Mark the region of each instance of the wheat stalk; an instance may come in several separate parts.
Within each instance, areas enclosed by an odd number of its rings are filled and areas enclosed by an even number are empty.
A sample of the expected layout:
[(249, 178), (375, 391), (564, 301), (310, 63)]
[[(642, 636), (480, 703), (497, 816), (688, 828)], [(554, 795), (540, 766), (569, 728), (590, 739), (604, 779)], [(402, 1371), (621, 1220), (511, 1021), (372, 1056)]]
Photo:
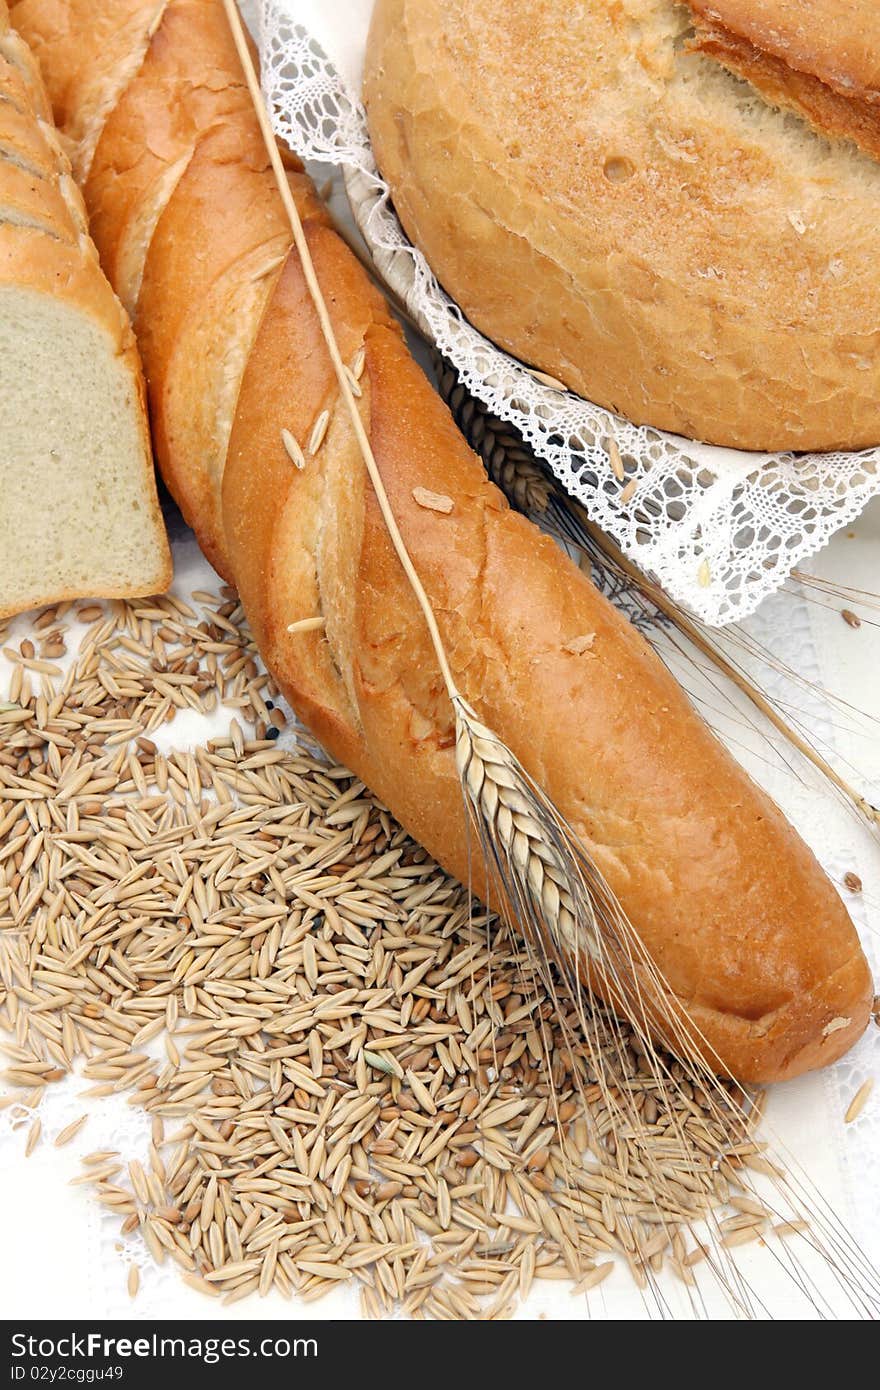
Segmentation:
[(480, 719), (460, 694), (453, 700), (456, 716), (456, 762), (471, 819), (504, 868), (498, 875), (501, 885), (517, 884), (527, 909), (518, 911), (539, 929), (546, 928), (560, 949), (576, 957), (598, 954), (594, 907), (586, 893), (576, 902), (579, 874), (565, 836), (560, 837), (557, 828), (559, 818), (509, 748)]
[[(287, 180), (235, 1), (224, 0), (224, 5), (327, 348), (388, 533), (424, 617), (455, 718), (457, 763), (465, 802), (505, 911), (534, 945), (544, 940), (551, 948), (549, 954), (542, 945), (542, 960), (555, 962), (576, 994), (581, 978), (594, 980), (605, 998), (627, 1012), (636, 1005), (644, 1015), (646, 1006), (637, 982), (626, 979), (627, 965), (648, 957), (640, 943), (634, 955), (632, 943), (639, 939), (614, 893), (588, 855), (585, 847), (543, 790), (531, 778), (501, 738), (481, 721), (458, 688), (433, 608), (401, 535), (352, 390), (350, 373), (342, 359), (299, 216)], [(674, 1021), (666, 1039), (673, 1048), (688, 1041), (687, 1026), (668, 1009), (669, 989), (651, 963), (651, 989), (659, 994), (650, 1007), (661, 1028)], [(521, 470), (529, 464), (525, 453), (514, 462)]]
[[(607, 883), (574, 832), (513, 755), (459, 696), (456, 755), (468, 810), (505, 915), (518, 924), (532, 964), (537, 966), (572, 1058), (571, 1070), (586, 1103), (577, 1056), (586, 1057), (592, 1084), (598, 1087), (614, 1132), (625, 1134), (654, 1183), (653, 1221), (672, 1235), (680, 1217), (673, 1204), (670, 1177), (653, 1152), (652, 1135), (631, 1091), (617, 1082), (626, 1072), (626, 1056), (634, 1038), (645, 1062), (660, 1125), (667, 1129), (697, 1172), (705, 1161), (707, 1141), (715, 1150), (717, 1166), (739, 1164), (738, 1153), (753, 1150), (752, 1136), (759, 1111), (754, 1094), (735, 1082), (719, 1080), (720, 1060), (666, 983)], [(775, 1194), (770, 1198), (742, 1171), (737, 1179), (776, 1221), (802, 1223), (811, 1247), (851, 1306), (869, 1318), (880, 1314), (880, 1282), (878, 1275), (820, 1194), (789, 1159), (787, 1174), (768, 1162), (765, 1173)], [(759, 1317), (764, 1307), (735, 1258), (730, 1235), (715, 1219), (707, 1195), (704, 1206), (706, 1261), (718, 1286), (739, 1316)], [(793, 1252), (777, 1257), (781, 1273), (792, 1280), (822, 1316), (831, 1311), (826, 1291)], [(699, 1088), (713, 1123), (712, 1132), (687, 1128), (688, 1096)], [(662, 1317), (667, 1312), (662, 1290), (648, 1277), (651, 1298)], [(602, 1008), (581, 984), (588, 981), (613, 1008)], [(678, 1059), (672, 1062), (655, 1044), (660, 1035)], [(577, 1190), (576, 1171), (562, 1175)], [(604, 1169), (608, 1155), (595, 1150)]]
[(537, 462), (513, 428), (481, 406), (460, 381), (457, 371), (435, 348), (431, 350), (431, 360), (439, 392), (446, 401), (456, 422), (473, 449), (480, 455), (491, 478), (518, 510), (530, 515), (543, 516), (547, 510), (554, 484)]
[[(584, 858), (582, 845), (552, 806), (541, 807), (539, 788), (532, 791), (530, 833), (515, 837), (502, 816), (481, 843), (488, 859), (500, 843), (509, 862), (524, 857), (533, 841), (555, 846), (554, 866), (564, 863), (568, 897), (554, 913), (555, 894), (545, 892), (544, 861), (522, 875), (531, 884), (531, 900), (518, 902), (517, 920), (528, 923), (535, 913), (547, 924), (544, 933), (533, 924), (523, 935), (537, 962), (559, 1018), (564, 1021), (574, 1005), (574, 1024), (568, 1024), (569, 1048), (586, 1047), (594, 1077), (615, 1127), (631, 1135), (656, 1183), (658, 1203), (655, 1219), (661, 1226), (672, 1220), (664, 1203), (665, 1177), (649, 1147), (641, 1113), (634, 1109), (631, 1096), (613, 1083), (626, 1042), (614, 1013), (598, 1009), (578, 985), (585, 973), (603, 998), (618, 1006), (642, 1050), (655, 1083), (659, 1117), (687, 1151), (689, 1135), (680, 1122), (681, 1083), (702, 1089), (724, 1142), (715, 1161), (722, 1165), (741, 1147), (748, 1147), (760, 1109), (748, 1089), (720, 1081), (711, 1064), (713, 1051), (671, 992), (595, 866)], [(435, 350), (433, 363), (438, 385), (460, 427), (510, 501), (626, 583), (648, 605), (665, 616), (728, 676), (769, 720), (871, 820), (878, 814), (778, 714), (763, 694), (715, 647), (707, 633), (632, 564), (543, 469), (511, 426), (490, 414), (464, 390), (453, 367)], [(776, 1219), (787, 1225), (786, 1211), (794, 1210), (813, 1252), (819, 1255), (838, 1288), (857, 1311), (870, 1318), (878, 1316), (880, 1290), (877, 1273), (819, 1193), (790, 1158), (788, 1175), (769, 1162), (763, 1175), (775, 1190)], [(481, 734), (476, 750), (459, 749), (459, 767), (471, 772), (468, 791), (486, 820), (502, 802), (502, 793), (486, 782), (520, 791), (526, 771), (507, 762), (503, 752)], [(727, 1237), (707, 1210), (705, 1258), (718, 1285), (738, 1315), (752, 1317), (766, 1312), (732, 1254)], [(799, 1286), (822, 1317), (830, 1312), (827, 1295), (793, 1252), (779, 1258), (780, 1272)], [(654, 1044), (658, 1031), (679, 1059), (671, 1065)], [(591, 922), (590, 933), (572, 938), (570, 923), (580, 917)], [(651, 1286), (652, 1295), (663, 1316), (662, 1292)], [(560, 997), (556, 980), (561, 975), (566, 990)]]

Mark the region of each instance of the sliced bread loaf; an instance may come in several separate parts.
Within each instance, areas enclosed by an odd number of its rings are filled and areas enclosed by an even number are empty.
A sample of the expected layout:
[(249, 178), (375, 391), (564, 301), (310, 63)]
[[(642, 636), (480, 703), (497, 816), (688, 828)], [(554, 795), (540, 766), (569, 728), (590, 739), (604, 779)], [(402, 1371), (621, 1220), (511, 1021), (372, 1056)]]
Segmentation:
[(59, 142), (47, 120), (48, 106), (33, 59), (10, 26), (5, 1), (0, 0), (0, 617), (62, 597), (144, 595), (167, 587), (171, 576), (170, 555), (156, 494), (139, 361), (129, 323), (103, 274), (85, 227), (84, 209)]

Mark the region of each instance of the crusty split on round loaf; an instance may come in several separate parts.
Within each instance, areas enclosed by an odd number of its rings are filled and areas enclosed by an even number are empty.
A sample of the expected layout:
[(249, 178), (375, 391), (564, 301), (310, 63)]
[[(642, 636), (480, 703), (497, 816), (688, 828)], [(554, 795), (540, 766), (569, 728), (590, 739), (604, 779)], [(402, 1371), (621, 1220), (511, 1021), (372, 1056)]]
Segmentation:
[[(557, 546), (506, 505), (409, 352), (380, 295), (331, 225), (304, 174), (291, 170), (291, 184), (345, 363), (361, 365), (359, 406), (402, 533), (437, 614), (457, 684), (551, 796), (600, 865), (658, 964), (725, 1068), (746, 1081), (789, 1076), (836, 1059), (863, 1032), (873, 989), (856, 933), (839, 898), (806, 846), (705, 727), (653, 651)], [(104, 123), (92, 161), (86, 196), (99, 198), (103, 255), (115, 266), (114, 235), (129, 240), (132, 225), (155, 227), (144, 252), (136, 319), (147, 370), (162, 468), (204, 545), (238, 587), (261, 651), (295, 710), (331, 752), (357, 772), (443, 865), (467, 882), (471, 847), (453, 753), (453, 717), (425, 626), (384, 527), (333, 372), (297, 254), (288, 249), (274, 271), (281, 205), (258, 150), (255, 118), (230, 96), (241, 77), (220, 0), (170, 0), (139, 70)], [(65, 16), (66, 43), (53, 46), (47, 68), (51, 90), (67, 92), (67, 64), (87, 66), (94, 11), (108, 11), (113, 0), (55, 0)], [(167, 75), (189, 63), (188, 85), (173, 79), (182, 138), (167, 138)], [(149, 137), (150, 90), (167, 167), (187, 166), (176, 182), (149, 165), (160, 142)], [(48, 0), (20, 0), (15, 13), (37, 30)], [(440, 512), (420, 504), (421, 489), (446, 495)], [(289, 625), (317, 616), (324, 629), (290, 632)], [(151, 203), (150, 217), (139, 218), (138, 198)]]
[(795, 111), (819, 133), (850, 141), (876, 159), (880, 159), (880, 9), (870, 0), (855, 4), (850, 0), (687, 0), (696, 22), (690, 47), (720, 61), (730, 72), (748, 81), (774, 106)]
[(873, 0), (686, 0), (694, 14), (750, 42), (757, 49), (785, 63), (793, 71), (809, 75), (845, 97), (876, 105), (880, 100), (880, 9)]
[(131, 328), (100, 267), (88, 232), (84, 203), (51, 120), (51, 109), (33, 55), (10, 23), (5, 0), (0, 0), (0, 618), (40, 604), (76, 597), (142, 595), (164, 590), (171, 578), (170, 553), (158, 505), (140, 368)]
[(367, 53), (365, 92), (373, 148), (405, 228), (475, 326), (519, 358), (554, 375), (583, 396), (634, 421), (713, 443), (755, 450), (847, 450), (880, 444), (880, 161), (878, 9), (873, 0), (694, 0), (691, 7), (670, 0), (566, 1), (377, 0)]

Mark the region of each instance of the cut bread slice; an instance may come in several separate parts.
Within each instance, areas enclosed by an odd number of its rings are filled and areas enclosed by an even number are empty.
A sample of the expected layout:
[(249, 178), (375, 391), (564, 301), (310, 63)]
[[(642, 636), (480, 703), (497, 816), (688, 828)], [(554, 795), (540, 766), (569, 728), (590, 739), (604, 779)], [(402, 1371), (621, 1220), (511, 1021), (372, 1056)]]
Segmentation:
[(149, 594), (166, 588), (170, 578), (170, 565), (147, 451), (142, 404), (130, 358), (119, 354), (107, 328), (60, 297), (13, 285), (0, 285), (0, 618), (37, 605), (68, 598)]
[(38, 604), (76, 597), (144, 595), (166, 588), (171, 578), (170, 555), (156, 495), (141, 373), (130, 324), (99, 266), (97, 252), (87, 233), (84, 207), (62, 148), (38, 112), (45, 107), (38, 88), (33, 99), (30, 86), (40, 83), (5, 24), (5, 4), (0, 0), (0, 37), (18, 59), (14, 67), (0, 56), (0, 618)]
[[(153, 436), (158, 460), (206, 553), (222, 574), (226, 568), (220, 520), (220, 489), (240, 380), (269, 296), (286, 260), (292, 240), (243, 78), (229, 79), (237, 68), (231, 36), (206, 0), (121, 0), (111, 19), (101, 14), (100, 71), (94, 70), (94, 34), (85, 50), (70, 37), (83, 28), (86, 0), (56, 10), (18, 0), (14, 7), (48, 65), (52, 100), (80, 175), (94, 239), (110, 282), (137, 325), (149, 383)], [(296, 196), (306, 204), (315, 197), (296, 160), (284, 152)], [(242, 182), (230, 186), (225, 172), (233, 162), (242, 166)], [(179, 287), (171, 301), (164, 289), (170, 279)], [(52, 61), (64, 48), (65, 62)]]

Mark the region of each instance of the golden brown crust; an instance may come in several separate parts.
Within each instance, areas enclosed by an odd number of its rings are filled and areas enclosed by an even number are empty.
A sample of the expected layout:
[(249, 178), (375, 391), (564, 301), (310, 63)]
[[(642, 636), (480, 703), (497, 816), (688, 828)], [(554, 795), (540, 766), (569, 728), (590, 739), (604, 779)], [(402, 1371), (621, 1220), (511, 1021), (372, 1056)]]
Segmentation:
[(843, 94), (816, 77), (791, 67), (783, 60), (761, 50), (745, 39), (717, 24), (698, 22), (689, 47), (719, 61), (731, 72), (748, 81), (772, 104), (792, 110), (805, 118), (817, 132), (836, 138), (847, 139), (876, 159), (880, 159), (880, 105), (867, 102), (863, 98)]
[[(228, 578), (219, 508), (219, 487), (239, 381), (271, 287), (284, 262), (291, 239), (228, 29), (211, 0), (172, 0), (160, 5), (128, 0), (113, 21), (99, 8), (96, 35), (108, 44), (101, 61), (101, 91), (114, 91), (114, 104), (101, 110), (100, 131), (85, 123), (76, 104), (95, 105), (98, 86), (90, 67), (92, 5), (77, 0), (49, 18), (38, 6), (36, 15), (53, 93), (70, 122), (71, 135), (94, 146), (84, 187), (93, 233), (112, 284), (135, 317), (149, 390), (154, 441), (162, 472), (212, 564)], [(136, 30), (136, 64), (124, 43)], [(65, 75), (73, 54), (74, 78)], [(19, 8), (31, 19), (27, 0)]]
[[(154, 568), (145, 585), (157, 592), (169, 586), (172, 576), (171, 558), (156, 492), (149, 438), (143, 380), (132, 328), (100, 267), (96, 249), (88, 235), (82, 198), (72, 179), (70, 165), (52, 127), (48, 124), (49, 104), (36, 64), (21, 37), (10, 29), (5, 0), (0, 0), (0, 95), (10, 99), (0, 102), (0, 286), (30, 291), (60, 301), (83, 316), (106, 335), (108, 353), (121, 361), (130, 379), (148, 512), (141, 520), (146, 533), (154, 538)], [(78, 595), (53, 591), (30, 595), (34, 603), (53, 601)], [(131, 595), (132, 587), (109, 590), (104, 585), (103, 597)], [(17, 602), (15, 610), (1, 605), (0, 617), (23, 607)]]
[[(146, 253), (159, 216), (192, 157), (199, 140), (232, 117), (250, 111), (249, 97), (243, 81), (229, 82), (229, 41), (203, 5), (177, 2), (167, 6), (136, 74), (127, 84), (114, 108), (109, 112), (97, 144), (85, 188), (93, 234), (111, 281), (131, 314), (135, 312)], [(193, 52), (200, 56), (197, 68), (193, 62)]]
[(841, 95), (874, 103), (880, 102), (880, 9), (873, 0), (686, 0), (692, 10), (711, 25), (721, 27), (794, 70), (812, 76)]
[[(321, 454), (347, 471), (352, 498), (362, 497), (362, 465), (340, 412), (334, 375), (326, 352), (319, 350), (319, 329), (297, 256), (291, 255), (277, 284), (256, 339), (243, 377), (223, 483), (223, 516), (230, 561), (242, 593), (247, 592), (248, 618), (268, 663), (294, 695), (297, 710), (319, 738), (350, 766), (367, 767), (367, 750), (346, 685), (321, 634), (286, 632), (289, 622), (324, 611), (317, 567), (325, 497), (324, 467), (295, 468), (283, 445), (281, 431), (287, 429), (306, 453), (315, 423), (326, 408), (333, 413)], [(363, 294), (359, 268), (351, 256), (339, 257), (339, 237), (314, 217), (306, 217), (307, 236), (319, 276), (335, 286), (329, 308), (344, 358), (353, 361), (375, 319), (388, 323), (387, 312), (376, 294)], [(279, 390), (277, 384), (296, 381), (296, 390)], [(369, 397), (362, 402), (365, 415), (369, 409)]]
[(4, 95), (9, 96), (39, 122), (51, 121), (51, 107), (40, 73), (38, 65), (29, 47), (12, 27), (6, 0), (0, 0), (0, 59), (16, 70), (16, 87), (19, 83), (23, 89), (23, 100), (14, 86), (10, 92), (10, 75), (4, 76)]
[[(789, 1075), (837, 1056), (864, 1028), (873, 989), (846, 913), (812, 856), (777, 810), (720, 748), (646, 645), (555, 547), (506, 507), (423, 380), (358, 267), (332, 233), (310, 239), (323, 284), (334, 284), (333, 316), (346, 353), (365, 341), (364, 406), (372, 444), (411, 553), (441, 621), (456, 680), (547, 790), (587, 843), (679, 997), (728, 1067), (755, 1080)], [(393, 552), (345, 422), (336, 417), (319, 456), (300, 473), (291, 464), (278, 437), (283, 426), (304, 441), (333, 384), (298, 266), (292, 258), (273, 297), (244, 378), (224, 483), (224, 514), (232, 566), (262, 650), (294, 706), (327, 746), (372, 785), (413, 833), (460, 879), (469, 874), (468, 844), (453, 758), (451, 717), (424, 627)], [(422, 509), (412, 494), (418, 486), (439, 487), (455, 503), (449, 516)], [(327, 633), (286, 633), (288, 623), (317, 614), (328, 618)], [(271, 384), (295, 371), (299, 389), (289, 404), (278, 400)], [(589, 657), (565, 651), (573, 636), (594, 634)], [(321, 544), (322, 529), (335, 523), (346, 542)], [(748, 946), (743, 948), (743, 900), (730, 885), (739, 884), (748, 903)], [(822, 1036), (829, 1023), (843, 1016), (851, 1022)], [(559, 711), (554, 721), (535, 718), (538, 709)]]
[[(230, 159), (240, 146), (238, 132), (219, 129), (202, 139), (159, 220), (149, 248), (136, 321), (150, 393), (156, 455), (184, 513), (213, 564), (227, 577), (232, 577), (224, 552), (220, 511), (220, 484), (240, 377), (269, 292), (289, 250), (290, 233), (268, 172), (263, 147), (235, 159), (236, 179), (229, 181)], [(168, 284), (179, 286), (174, 298), (169, 299)]]
[[(435, 607), (459, 686), (509, 743), (584, 838), (679, 995), (729, 1069), (752, 1080), (792, 1074), (838, 1056), (866, 1023), (872, 987), (854, 930), (839, 899), (806, 847), (704, 727), (652, 651), (554, 544), (507, 507), (408, 352), (383, 303), (353, 256), (324, 221), (303, 179), (294, 179), (295, 192), (345, 361), (364, 353), (360, 409), (407, 544)], [(469, 877), (468, 837), (452, 750), (452, 718), (424, 625), (389, 541), (338, 393), (297, 256), (290, 254), (270, 291), (242, 374), (217, 510), (205, 501), (203, 465), (178, 452), (167, 473), (179, 496), (193, 496), (205, 546), (225, 556), (265, 658), (295, 708), (327, 747), (368, 781), (408, 828), (459, 877)], [(254, 161), (212, 157), (213, 135), (200, 146), (164, 211), (150, 249), (139, 311), (148, 355), (167, 376), (189, 337), (187, 275), (231, 287), (246, 244), (232, 227), (242, 196), (261, 209)], [(420, 486), (449, 495), (453, 509), (445, 515), (421, 507), (413, 491)], [(229, 244), (222, 252), (208, 245), (212, 212), (229, 218)], [(249, 151), (251, 126), (230, 116), (225, 137)], [(308, 457), (300, 471), (284, 449), (281, 430), (288, 430)], [(323, 616), (325, 631), (289, 633), (292, 621)], [(328, 414), (323, 444), (311, 455), (308, 443), (325, 410)], [(593, 636), (589, 654), (568, 651), (572, 637)], [(203, 9), (224, 24), (220, 4), (203, 0)], [(168, 416), (184, 408), (163, 395)], [(195, 272), (196, 247), (209, 269)], [(851, 1023), (824, 1032), (840, 1016)]]
[(685, 49), (689, 12), (681, 6), (636, 0), (624, 7), (586, 0), (574, 25), (565, 0), (510, 7), (502, 0), (376, 0), (367, 55), (365, 90), (373, 147), (408, 235), (422, 248), (442, 283), (478, 328), (521, 359), (554, 375), (583, 396), (635, 421), (719, 444), (761, 450), (856, 448), (880, 443), (880, 333), (876, 313), (880, 236), (880, 164), (841, 141), (832, 145), (754, 96), (712, 60)]
[(58, 171), (58, 149), (48, 145), (43, 132), (26, 105), (18, 103), (25, 98), (25, 90), (6, 61), (0, 58), (0, 148), (0, 159), (11, 159), (45, 178), (56, 176)]
[(0, 216), (19, 221), (24, 225), (42, 229), (60, 241), (68, 241), (77, 246), (85, 228), (73, 221), (76, 204), (64, 196), (61, 185), (62, 176), (56, 171), (44, 174), (0, 156)]
[(85, 180), (105, 118), (139, 65), (169, 0), (114, 0), (114, 4), (90, 4), (85, 0), (72, 6), (64, 0), (13, 0), (11, 7), (16, 28), (26, 36), (35, 53), (47, 84), (56, 120), (69, 139), (76, 178)]

